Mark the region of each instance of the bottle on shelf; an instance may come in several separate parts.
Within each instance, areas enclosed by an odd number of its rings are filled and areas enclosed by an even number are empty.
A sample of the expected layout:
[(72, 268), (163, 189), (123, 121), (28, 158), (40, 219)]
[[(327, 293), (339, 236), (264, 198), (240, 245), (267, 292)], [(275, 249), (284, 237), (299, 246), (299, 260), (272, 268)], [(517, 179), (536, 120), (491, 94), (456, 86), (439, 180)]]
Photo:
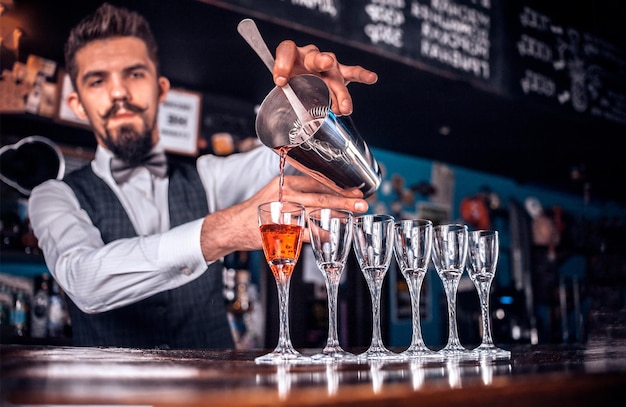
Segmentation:
[(13, 309), (11, 313), (11, 324), (13, 328), (14, 334), (21, 337), (25, 337), (29, 336), (29, 326), (28, 322), (29, 318), (29, 301), (27, 297), (24, 292), (18, 291), (15, 295), (14, 305)]
[(67, 336), (67, 331), (69, 327), (69, 320), (67, 307), (60, 288), (54, 279), (52, 282), (52, 287), (48, 312), (48, 336), (52, 338), (59, 338)]
[(35, 288), (31, 306), (30, 321), (30, 336), (34, 338), (43, 338), (47, 337), (49, 308), (50, 304), (50, 295), (51, 277), (47, 274), (43, 274), (34, 278)]

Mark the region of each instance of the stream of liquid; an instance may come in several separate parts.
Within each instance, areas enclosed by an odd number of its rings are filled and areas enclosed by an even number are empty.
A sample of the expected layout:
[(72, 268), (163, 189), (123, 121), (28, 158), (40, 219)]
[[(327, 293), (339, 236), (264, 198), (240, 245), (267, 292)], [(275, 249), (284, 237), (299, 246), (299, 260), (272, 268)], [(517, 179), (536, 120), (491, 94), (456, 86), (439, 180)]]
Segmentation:
[(284, 169), (287, 155), (291, 147), (289, 146), (283, 146), (279, 148), (280, 163), (279, 166), (280, 171), (279, 174), (279, 195), (278, 199), (280, 203), (283, 201), (284, 178)]

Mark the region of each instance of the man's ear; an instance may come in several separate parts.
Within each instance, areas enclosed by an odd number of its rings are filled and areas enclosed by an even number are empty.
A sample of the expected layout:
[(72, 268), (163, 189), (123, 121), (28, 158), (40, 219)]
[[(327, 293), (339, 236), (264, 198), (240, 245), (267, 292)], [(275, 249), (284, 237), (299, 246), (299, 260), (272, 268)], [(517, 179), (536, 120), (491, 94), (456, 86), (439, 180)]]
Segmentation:
[(77, 92), (73, 91), (73, 92), (69, 93), (66, 99), (66, 102), (72, 110), (77, 117), (84, 120), (89, 120), (83, 105), (81, 102)]
[(168, 92), (170, 88), (170, 84), (169, 80), (165, 77), (161, 76), (158, 80), (159, 92), (159, 100), (158, 98), (159, 103), (163, 103), (166, 98)]

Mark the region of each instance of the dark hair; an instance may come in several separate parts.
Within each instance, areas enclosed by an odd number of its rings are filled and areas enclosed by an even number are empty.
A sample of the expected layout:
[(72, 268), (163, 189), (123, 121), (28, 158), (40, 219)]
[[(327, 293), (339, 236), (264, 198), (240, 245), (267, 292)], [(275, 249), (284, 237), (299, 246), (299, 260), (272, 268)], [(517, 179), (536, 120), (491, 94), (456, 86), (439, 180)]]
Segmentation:
[(135, 37), (143, 41), (147, 47), (148, 55), (155, 65), (157, 73), (159, 75), (158, 47), (148, 22), (144, 17), (136, 12), (132, 12), (125, 8), (116, 7), (104, 2), (93, 14), (86, 17), (72, 29), (65, 45), (65, 65), (75, 89), (77, 80), (78, 70), (76, 63), (76, 54), (79, 50), (93, 41), (117, 37)]

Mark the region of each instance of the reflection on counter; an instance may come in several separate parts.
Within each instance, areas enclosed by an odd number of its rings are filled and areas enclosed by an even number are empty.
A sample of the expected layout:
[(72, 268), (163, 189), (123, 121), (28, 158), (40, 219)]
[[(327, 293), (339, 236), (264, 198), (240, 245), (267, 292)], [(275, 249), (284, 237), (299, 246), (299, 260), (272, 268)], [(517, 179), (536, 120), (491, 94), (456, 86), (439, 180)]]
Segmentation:
[[(251, 351), (155, 350), (112, 348), (86, 348), (4, 345), (0, 349), (2, 402), (31, 405), (52, 404), (136, 404), (161, 406), (182, 405), (256, 405), (344, 405), (350, 403), (357, 405), (390, 405), (401, 400), (422, 405), (466, 402), (470, 399), (484, 407), (488, 405), (501, 406), (504, 399), (515, 398), (515, 406), (541, 399), (548, 406), (558, 402), (570, 405), (587, 405), (592, 400), (600, 405), (616, 405), (608, 401), (621, 394), (626, 383), (626, 348), (623, 341), (596, 342), (591, 346), (538, 346), (520, 345), (513, 348), (511, 360), (495, 360), (491, 359), (430, 361), (422, 360), (333, 364), (277, 365), (256, 364), (253, 359), (267, 350), (259, 349)], [(305, 349), (304, 354), (313, 354), (320, 349)]]
[(402, 362), (373, 360), (366, 363), (345, 363), (337, 364), (297, 365), (281, 364), (270, 367), (269, 372), (257, 373), (255, 377), (256, 386), (274, 387), (280, 400), (286, 400), (292, 388), (313, 385), (320, 385), (326, 387), (327, 396), (335, 396), (341, 386), (358, 384), (369, 386), (373, 394), (381, 394), (394, 384), (409, 383), (414, 391), (421, 389), (427, 382), (430, 386), (434, 381), (439, 386), (447, 387), (451, 389), (461, 388), (465, 385), (483, 385), (488, 386), (492, 384), (494, 376), (504, 376), (512, 374), (512, 365), (510, 360), (501, 360), (485, 357), (472, 361), (449, 360), (437, 362), (420, 360), (413, 360)]

